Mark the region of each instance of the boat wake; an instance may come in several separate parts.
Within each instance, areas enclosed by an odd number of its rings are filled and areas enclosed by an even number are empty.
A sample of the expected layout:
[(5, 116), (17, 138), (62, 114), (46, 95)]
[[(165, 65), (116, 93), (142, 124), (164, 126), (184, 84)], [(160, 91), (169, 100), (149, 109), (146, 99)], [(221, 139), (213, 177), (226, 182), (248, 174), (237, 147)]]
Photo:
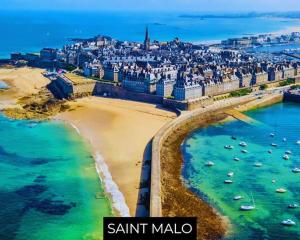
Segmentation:
[(113, 207), (117, 210), (122, 217), (129, 217), (130, 215), (129, 209), (125, 201), (125, 199), (122, 193), (119, 189), (117, 185), (113, 180), (108, 168), (101, 154), (97, 153), (96, 154), (96, 158), (95, 160), (96, 164), (96, 168), (99, 176), (103, 176), (104, 188), (105, 186), (105, 191), (111, 195)]

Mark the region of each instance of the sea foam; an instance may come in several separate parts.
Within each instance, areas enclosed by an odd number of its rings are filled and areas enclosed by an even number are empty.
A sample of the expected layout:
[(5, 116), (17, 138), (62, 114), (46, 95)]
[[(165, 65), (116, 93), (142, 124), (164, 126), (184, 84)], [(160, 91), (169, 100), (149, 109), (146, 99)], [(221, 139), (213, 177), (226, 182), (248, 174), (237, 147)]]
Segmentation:
[(70, 123), (72, 127), (76, 130), (76, 131), (80, 136), (80, 131), (77, 127), (77, 126), (71, 123)]
[(113, 180), (108, 167), (103, 158), (101, 154), (97, 153), (96, 154), (96, 160), (95, 158), (97, 173), (98, 171), (99, 176), (103, 176), (103, 180), (105, 189), (105, 191), (111, 195), (113, 207), (117, 210), (122, 217), (129, 217), (130, 215), (129, 209), (125, 201), (124, 195), (122, 193), (119, 189), (117, 185)]

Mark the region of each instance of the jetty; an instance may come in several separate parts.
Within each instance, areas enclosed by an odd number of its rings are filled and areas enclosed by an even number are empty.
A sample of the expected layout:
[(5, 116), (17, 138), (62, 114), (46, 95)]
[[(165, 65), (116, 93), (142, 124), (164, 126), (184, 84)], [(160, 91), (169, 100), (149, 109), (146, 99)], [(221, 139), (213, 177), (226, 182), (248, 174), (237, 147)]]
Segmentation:
[(224, 113), (236, 119), (244, 122), (248, 124), (256, 124), (260, 123), (256, 120), (235, 109), (228, 109), (230, 110), (225, 110)]

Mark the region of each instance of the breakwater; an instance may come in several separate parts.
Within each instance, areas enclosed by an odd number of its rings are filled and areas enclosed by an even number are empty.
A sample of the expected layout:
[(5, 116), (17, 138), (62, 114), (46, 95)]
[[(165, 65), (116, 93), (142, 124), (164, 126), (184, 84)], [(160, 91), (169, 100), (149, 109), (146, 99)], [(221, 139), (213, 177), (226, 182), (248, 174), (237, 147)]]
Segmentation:
[[(223, 234), (225, 234), (224, 226), (226, 226), (224, 219), (220, 216), (206, 203), (194, 195), (191, 191), (187, 189), (182, 181), (181, 174), (182, 158), (180, 150), (180, 145), (188, 133), (198, 128), (223, 119), (227, 116), (224, 111), (231, 108), (240, 108), (245, 105), (249, 108), (253, 108), (258, 105), (261, 107), (265, 105), (269, 105), (282, 100), (282, 93), (266, 95), (265, 97), (252, 95), (219, 101), (205, 108), (201, 108), (184, 114), (180, 116), (176, 119), (166, 124), (156, 135), (153, 140), (152, 147), (151, 184), (150, 207), (150, 216), (154, 217), (178, 215), (182, 216), (195, 215), (200, 216), (203, 221), (199, 224), (198, 229), (203, 233), (202, 238), (209, 239), (208, 236), (220, 237)], [(178, 202), (181, 199), (189, 199), (184, 201)]]

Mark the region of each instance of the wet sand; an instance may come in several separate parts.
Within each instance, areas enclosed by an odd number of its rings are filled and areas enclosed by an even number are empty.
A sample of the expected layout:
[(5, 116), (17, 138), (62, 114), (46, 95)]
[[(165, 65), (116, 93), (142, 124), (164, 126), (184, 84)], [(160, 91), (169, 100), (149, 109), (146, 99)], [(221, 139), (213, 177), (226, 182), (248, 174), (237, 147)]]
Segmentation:
[[(228, 228), (228, 220), (220, 215), (207, 203), (185, 186), (182, 180), (181, 171), (183, 163), (183, 158), (180, 147), (182, 143), (189, 133), (197, 128), (204, 127), (212, 123), (226, 119), (227, 115), (220, 113), (214, 113), (210, 114), (208, 113), (180, 127), (174, 134), (170, 134), (163, 144), (161, 151), (161, 166), (162, 204), (163, 216), (167, 216), (171, 217), (176, 216), (194, 216), (198, 218), (198, 223), (197, 227), (198, 235), (198, 239), (204, 240), (207, 239), (211, 240), (220, 239), (225, 235)], [(180, 167), (173, 167), (175, 166), (182, 166)]]
[(33, 68), (28, 67), (16, 68), (10, 68), (4, 67), (0, 69), (0, 80), (6, 83), (9, 88), (0, 92), (0, 110), (9, 107), (14, 107), (18, 106), (17, 101), (19, 98), (31, 95), (36, 94), (51, 81), (42, 75), (43, 69)]

